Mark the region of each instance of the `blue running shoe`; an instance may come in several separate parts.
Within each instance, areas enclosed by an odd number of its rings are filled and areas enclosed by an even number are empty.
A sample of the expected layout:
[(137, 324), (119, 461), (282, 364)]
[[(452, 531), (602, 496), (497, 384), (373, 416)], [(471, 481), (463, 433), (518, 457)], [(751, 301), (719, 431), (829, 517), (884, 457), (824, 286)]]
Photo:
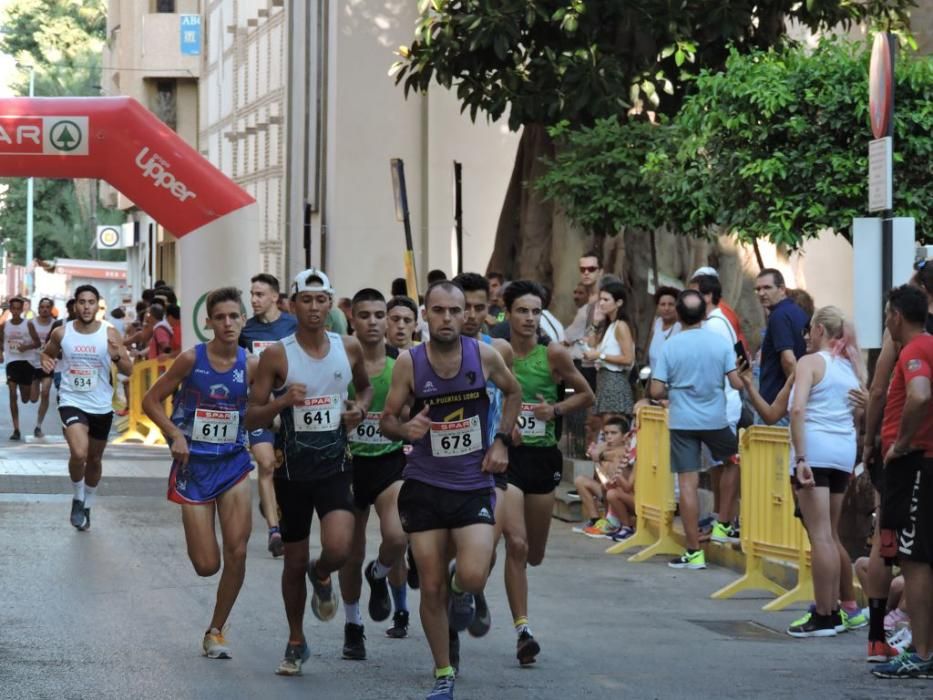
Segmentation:
[(310, 659), (310, 650), (305, 640), (300, 643), (290, 643), (287, 645), (284, 657), (282, 661), (275, 671), (276, 675), (293, 676), (301, 675), (302, 664)]
[(448, 615), (449, 627), (455, 631), (460, 632), (467, 629), (475, 617), (475, 605), (474, 596), (470, 593), (465, 592), (461, 593), (454, 592), (452, 584), (456, 571), (455, 563), (451, 561), (448, 583)]
[(933, 679), (933, 658), (924, 661), (915, 653), (904, 652), (899, 656), (888, 662), (877, 666), (872, 672), (875, 677), (886, 679), (902, 679), (906, 678), (917, 679)]
[(453, 694), (455, 679), (454, 675), (447, 675), (436, 679), (435, 684), (432, 690), (428, 695), (426, 700), (453, 700), (454, 696)]

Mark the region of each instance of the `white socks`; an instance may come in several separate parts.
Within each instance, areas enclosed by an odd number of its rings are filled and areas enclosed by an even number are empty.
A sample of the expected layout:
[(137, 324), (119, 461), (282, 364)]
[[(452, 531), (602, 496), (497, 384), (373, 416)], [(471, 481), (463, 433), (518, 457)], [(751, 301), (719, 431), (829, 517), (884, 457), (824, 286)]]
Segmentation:
[(379, 579), (385, 578), (391, 569), (391, 567), (383, 565), (377, 556), (375, 560), (373, 568), (373, 574), (374, 578)]
[(85, 485), (84, 489), (85, 493), (84, 502), (84, 508), (90, 508), (94, 497), (96, 495), (97, 487), (91, 487)]
[(344, 603), (346, 623), (362, 626), (363, 623), (359, 607), (359, 601), (352, 603)]
[(83, 477), (80, 481), (76, 482), (72, 481), (73, 491), (73, 498), (83, 502), (85, 499), (85, 491), (86, 489)]

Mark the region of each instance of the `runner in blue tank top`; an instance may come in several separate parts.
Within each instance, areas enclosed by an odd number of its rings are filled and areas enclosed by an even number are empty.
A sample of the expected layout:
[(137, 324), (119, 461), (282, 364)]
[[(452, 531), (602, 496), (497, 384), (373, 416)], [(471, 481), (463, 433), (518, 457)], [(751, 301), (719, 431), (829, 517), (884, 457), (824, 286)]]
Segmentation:
[[(488, 574), (494, 539), (494, 474), (507, 469), (510, 435), (520, 409), (520, 388), (499, 353), (486, 344), (461, 336), (465, 299), (462, 289), (448, 280), (430, 286), (425, 295), (425, 313), (431, 340), (401, 354), (393, 369), (392, 383), (380, 423), (384, 436), (413, 444), (404, 473), (405, 481), (398, 498), (399, 515), (411, 542), (421, 581), (421, 622), (434, 657), (436, 684), (430, 698), (453, 698), (454, 671), (450, 663), (448, 628), (464, 630), (474, 618), (473, 594), (483, 591)], [(504, 394), (502, 417), (493, 442), (489, 444), (487, 431), (489, 402), (485, 384), (488, 377)], [(456, 564), (448, 569), (448, 539), (452, 539), (456, 548)], [(411, 404), (411, 419), (403, 423), (398, 416)]]
[[(277, 304), (280, 294), (279, 280), (274, 276), (264, 272), (251, 277), (250, 302), (254, 315), (245, 324), (240, 336), (239, 344), (258, 358), (265, 349), (295, 332), (297, 321), (291, 314), (280, 311)], [(258, 466), (257, 484), (260, 502), (260, 511), (267, 523), (268, 531), (267, 547), (273, 557), (281, 557), (284, 551), (284, 546), (278, 523), (278, 509), (273, 482), (273, 476), (277, 461), (274, 448), (274, 432), (268, 425), (249, 432), (249, 445)]]
[[(239, 289), (227, 287), (209, 292), (206, 302), (208, 324), (214, 335), (212, 340), (181, 353), (143, 398), (143, 408), (169, 441), (173, 460), (169, 484), (168, 499), (181, 505), (188, 555), (197, 573), (205, 577), (214, 575), (221, 568), (221, 552), (215, 536), (215, 513), (220, 524), (223, 547), (223, 568), (212, 618), (202, 642), (203, 653), (210, 658), (232, 658), (223, 631), (244, 579), (247, 542), (251, 529), (251, 498), (248, 474), (252, 467), (246, 447), (245, 416), (248, 383), (252, 369), (247, 364), (246, 352), (236, 345), (243, 322)], [(177, 389), (172, 417), (165, 415), (163, 403)]]
[[(264, 350), (251, 391), (246, 421), (247, 429), (271, 424), (276, 415), (282, 420), (278, 440), (285, 459), (273, 474), (276, 497), (281, 513), (280, 528), (285, 547), (282, 592), (290, 632), (285, 654), (276, 672), (280, 675), (299, 675), (310, 654), (304, 635), (303, 622), (307, 596), (306, 575), (312, 586), (311, 610), (319, 620), (328, 621), (335, 617), (338, 603), (330, 576), (346, 563), (351, 553), (355, 523), (352, 490), (352, 462), (349, 456), (348, 436), (367, 416), (373, 393), (360, 344), (355, 338), (325, 331), (325, 322), (333, 304), (334, 291), (326, 274), (313, 268), (299, 273), (293, 281), (291, 302), (298, 322), (297, 332)], [(316, 511), (320, 522), (321, 553), (317, 559), (309, 559), (309, 539), (312, 517)], [(351, 381), (356, 392), (353, 400), (348, 399)]]
[[(465, 301), (464, 322), (461, 332), (463, 336), (473, 338), (493, 347), (500, 353), (510, 371), (512, 366), (512, 349), (508, 341), (500, 338), (494, 338), (483, 332), (483, 324), (489, 312), (490, 283), (486, 277), (477, 273), (461, 273), (452, 280), (464, 290)], [(505, 472), (493, 474), (497, 491), (495, 502), (495, 532), (491, 569), (495, 565), (497, 544), (507, 524), (503, 516), (504, 497), (508, 484)], [(498, 430), (501, 417), (503, 396), (501, 390), (493, 383), (487, 379), (486, 387), (490, 402), (487, 434), (490, 444)], [(471, 636), (482, 638), (491, 628), (491, 616), (484, 593), (475, 594), (476, 614), (468, 629)], [(459, 672), (459, 636), (455, 630), (450, 630), (451, 665)]]

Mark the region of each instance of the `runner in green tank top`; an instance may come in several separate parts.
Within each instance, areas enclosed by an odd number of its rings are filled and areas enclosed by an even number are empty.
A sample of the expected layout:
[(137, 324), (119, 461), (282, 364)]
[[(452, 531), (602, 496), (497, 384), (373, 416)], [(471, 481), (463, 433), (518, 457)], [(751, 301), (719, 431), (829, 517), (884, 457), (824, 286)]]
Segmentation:
[(377, 558), (365, 565), (365, 577), (370, 586), (369, 615), (376, 622), (387, 619), (395, 606), (393, 625), (386, 633), (391, 639), (407, 636), (409, 616), (404, 558), (407, 542), (398, 514), (397, 502), (405, 461), (402, 442), (385, 439), (378, 426), (390, 384), (395, 360), (387, 354), (385, 338), (387, 319), (386, 301), (376, 289), (361, 289), (352, 299), (352, 321), (354, 330), (363, 350), (364, 361), (373, 391), (373, 399), (366, 417), (349, 436), (350, 450), (353, 457), (353, 487), (356, 515), (351, 556), (338, 575), (346, 616), (343, 658), (362, 660), (366, 658), (364, 631), (359, 605), (361, 593), (363, 564), (366, 550), (366, 527), (372, 505), (379, 516), (382, 539)]
[[(595, 397), (586, 380), (575, 367), (568, 349), (554, 341), (545, 346), (538, 344), (538, 330), (544, 293), (538, 284), (528, 281), (516, 281), (509, 284), (503, 296), (511, 331), (510, 343), (513, 351), (513, 371), (522, 388), (522, 409), (517, 423), (522, 442), (509, 449), (508, 487), (504, 499), (506, 545), (505, 586), (517, 636), (517, 657), (521, 665), (533, 663), (541, 648), (529, 629), (527, 565), (538, 566), (543, 561), (553, 509), (555, 489), (562, 477), (563, 458), (556, 444), (555, 420), (562, 415), (587, 408), (594, 403)], [(558, 386), (561, 382), (573, 390), (573, 395), (558, 402)]]

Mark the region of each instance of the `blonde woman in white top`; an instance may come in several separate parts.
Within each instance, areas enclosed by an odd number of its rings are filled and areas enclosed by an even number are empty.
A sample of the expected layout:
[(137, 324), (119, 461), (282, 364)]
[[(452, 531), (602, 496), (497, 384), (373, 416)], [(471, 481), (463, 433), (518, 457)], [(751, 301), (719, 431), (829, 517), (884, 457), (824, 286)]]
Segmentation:
[(624, 307), (626, 302), (625, 288), (622, 283), (610, 282), (601, 289), (597, 302), (604, 319), (590, 344), (597, 346), (584, 351), (584, 359), (596, 362), (597, 378), (595, 414), (605, 417), (609, 415), (622, 415), (631, 417), (633, 409), (633, 395), (629, 377), (629, 373), (635, 360), (635, 343)]

